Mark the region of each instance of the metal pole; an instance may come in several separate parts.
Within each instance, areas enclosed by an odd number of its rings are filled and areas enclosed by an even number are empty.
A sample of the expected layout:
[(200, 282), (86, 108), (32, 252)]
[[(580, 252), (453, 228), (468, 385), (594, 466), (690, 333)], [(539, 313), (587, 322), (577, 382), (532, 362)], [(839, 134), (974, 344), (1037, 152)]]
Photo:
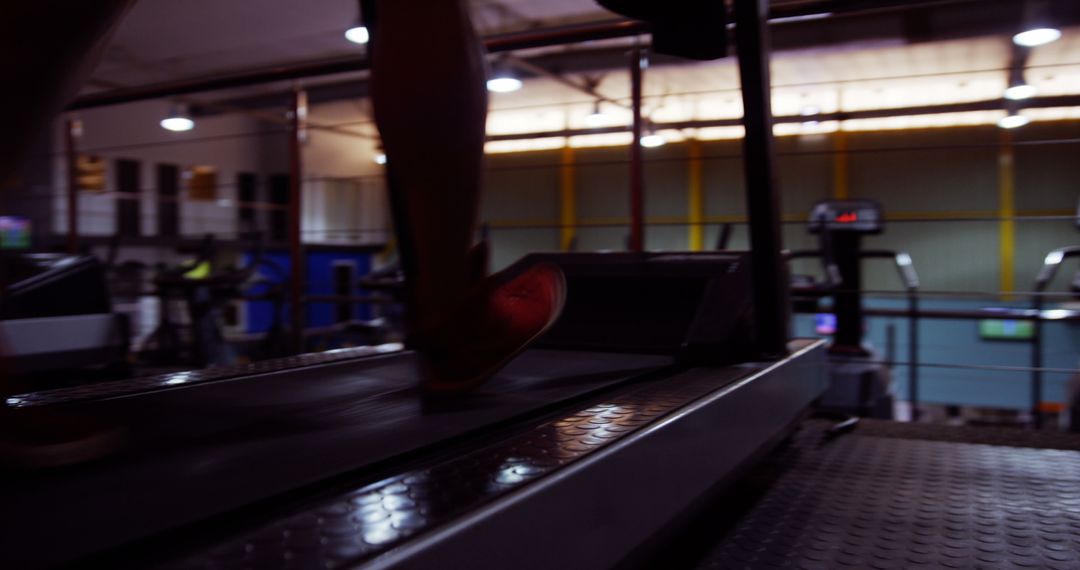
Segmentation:
[(67, 173), (67, 247), (69, 254), (78, 254), (78, 158), (76, 142), (76, 132), (80, 127), (78, 119), (68, 117), (65, 124), (65, 154)]
[(643, 187), (643, 164), (642, 149), (640, 141), (642, 134), (642, 74), (643, 68), (646, 64), (644, 53), (641, 47), (635, 47), (631, 52), (630, 60), (632, 123), (632, 134), (630, 162), (630, 179), (631, 223), (629, 245), (629, 250), (639, 252), (644, 250)]
[(751, 267), (754, 284), (754, 306), (758, 328), (759, 347), (766, 356), (780, 356), (787, 353), (789, 307), (789, 293), (781, 250), (780, 198), (774, 174), (774, 161), (769, 63), (769, 39), (766, 25), (768, 4), (766, 0), (735, 0), (736, 38), (744, 112), (743, 122), (745, 127), (744, 150), (747, 202), (751, 247)]
[(289, 123), (289, 162), (290, 166), (289, 191), (289, 224), (288, 228), (290, 249), (290, 328), (292, 339), (292, 349), (296, 354), (304, 351), (304, 314), (303, 310), (304, 258), (301, 236), (302, 180), (301, 127), (304, 93), (298, 88), (293, 90)]
[[(1033, 333), (1032, 340), (1030, 392), (1032, 421), (1035, 429), (1042, 429), (1043, 421), (1041, 406), (1043, 382), (1042, 381), (1043, 351), (1043, 324), (1041, 318), (1037, 318), (1033, 321)], [(1036, 317), (1040, 317), (1043, 306), (1042, 289), (1035, 293), (1033, 304)]]
[(908, 338), (909, 348), (908, 368), (909, 398), (911, 409), (911, 418), (913, 422), (918, 421), (921, 416), (918, 397), (919, 391), (918, 383), (919, 379), (919, 335), (918, 296), (914, 291), (908, 293), (909, 299)]

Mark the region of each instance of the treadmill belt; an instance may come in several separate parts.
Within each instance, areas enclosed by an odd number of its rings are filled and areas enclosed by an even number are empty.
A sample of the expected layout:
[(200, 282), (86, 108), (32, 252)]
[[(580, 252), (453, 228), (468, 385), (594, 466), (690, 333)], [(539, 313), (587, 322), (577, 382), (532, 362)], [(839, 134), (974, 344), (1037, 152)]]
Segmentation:
[(72, 410), (108, 418), (125, 428), (131, 443), (123, 454), (89, 465), (56, 471), (0, 474), (0, 494), (5, 514), (0, 532), (9, 547), (0, 550), (0, 566), (49, 565), (69, 561), (158, 532), (221, 513), (343, 473), (356, 470), (598, 390), (670, 364), (666, 356), (535, 350), (523, 353), (480, 390), (465, 397), (435, 402), (423, 400), (416, 386), (416, 357), (410, 353), (292, 370), (68, 406)]

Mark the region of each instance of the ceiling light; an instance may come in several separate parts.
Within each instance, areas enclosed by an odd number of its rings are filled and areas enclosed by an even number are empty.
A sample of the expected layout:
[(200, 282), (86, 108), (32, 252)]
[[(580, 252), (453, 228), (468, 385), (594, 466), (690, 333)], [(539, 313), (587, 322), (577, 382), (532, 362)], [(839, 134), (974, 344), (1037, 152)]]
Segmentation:
[(192, 130), (195, 124), (191, 117), (189, 112), (185, 105), (179, 104), (175, 104), (170, 107), (169, 113), (160, 122), (161, 127), (167, 130), (175, 132), (180, 132)]
[[(811, 105), (802, 107), (800, 114), (805, 117), (811, 117), (820, 114), (821, 111), (819, 107)], [(803, 122), (801, 126), (810, 128), (818, 126), (820, 122), (815, 119), (810, 119)]]
[(642, 147), (653, 148), (665, 145), (667, 141), (662, 135), (655, 133), (650, 133), (641, 137), (639, 141)]
[(1028, 84), (1019, 84), (1008, 87), (1003, 94), (1004, 98), (1012, 100), (1019, 100), (1031, 98), (1036, 95), (1038, 91), (1036, 87)]
[(344, 34), (347, 40), (353, 43), (362, 45), (368, 43), (370, 39), (370, 33), (366, 26), (358, 23), (346, 30)]
[(1003, 118), (998, 121), (998, 127), (1006, 129), (1012, 129), (1021, 127), (1027, 125), (1030, 121), (1028, 118), (1021, 115), (1012, 114)]
[(522, 87), (522, 81), (507, 74), (505, 74), (498, 77), (493, 77), (487, 81), (487, 89), (492, 92), (501, 93), (506, 93), (516, 91)]
[(381, 165), (385, 165), (387, 162), (387, 157), (385, 153), (379, 153), (375, 155), (374, 160), (377, 164)]
[(1055, 28), (1046, 27), (1044, 28), (1037, 28), (1028, 30), (1018, 33), (1013, 36), (1013, 42), (1017, 45), (1025, 47), (1032, 47), (1044, 45), (1058, 40), (1062, 36), (1061, 31)]
[(592, 127), (599, 127), (604, 125), (607, 121), (607, 116), (602, 111), (600, 106), (601, 102), (600, 101), (596, 101), (592, 112), (584, 118), (587, 126)]

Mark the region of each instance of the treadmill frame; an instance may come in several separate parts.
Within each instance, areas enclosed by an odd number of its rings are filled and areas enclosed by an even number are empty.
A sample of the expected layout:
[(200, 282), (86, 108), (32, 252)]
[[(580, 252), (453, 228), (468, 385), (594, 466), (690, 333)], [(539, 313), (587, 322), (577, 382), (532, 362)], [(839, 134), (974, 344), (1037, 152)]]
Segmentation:
[[(692, 369), (638, 383), (565, 409), (487, 444), (450, 446), (442, 453), (327, 499), (260, 522), (258, 526), (223, 539), (214, 531), (185, 552), (173, 552), (165, 568), (187, 568), (290, 563), (299, 567), (360, 567), (383, 568), (440, 567), (467, 563), (470, 568), (606, 567), (643, 562), (653, 545), (700, 503), (702, 497), (736, 479), (746, 467), (788, 435), (810, 404), (828, 385), (824, 341), (793, 341), (791, 355), (779, 361)], [(96, 562), (139, 559), (137, 552), (163, 554), (155, 545), (148, 543), (134, 552), (123, 548)], [(173, 543), (164, 535), (158, 545)]]

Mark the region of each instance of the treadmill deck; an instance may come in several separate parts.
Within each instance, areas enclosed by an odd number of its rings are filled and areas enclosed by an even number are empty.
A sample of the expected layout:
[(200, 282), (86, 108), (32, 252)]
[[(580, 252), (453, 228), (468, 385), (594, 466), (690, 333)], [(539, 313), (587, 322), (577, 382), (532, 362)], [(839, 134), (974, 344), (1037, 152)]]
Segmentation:
[(1, 476), (6, 507), (0, 534), (12, 547), (0, 549), (0, 566), (27, 568), (73, 563), (88, 567), (250, 568), (425, 567), (466, 560), (475, 568), (578, 566), (606, 568), (637, 547), (724, 478), (734, 475), (786, 432), (825, 385), (823, 343), (795, 340), (792, 355), (780, 361), (681, 369), (664, 356), (540, 350), (526, 352), (480, 391), (452, 401), (426, 402), (411, 385), (416, 365), (408, 353), (292, 369), (99, 400), (60, 398), (53, 408), (92, 412), (125, 421), (133, 435), (128, 452), (94, 464), (54, 472)]
[(0, 563), (47, 565), (83, 558), (105, 547), (113, 547), (347, 473), (374, 468), (391, 458), (416, 452), (572, 400), (671, 364), (666, 356), (534, 350), (523, 353), (480, 390), (459, 399), (425, 401), (416, 385), (416, 357), (406, 353), (280, 371), (99, 400), (75, 401), (54, 408), (105, 418), (124, 429), (130, 443), (120, 455), (87, 465), (44, 472), (0, 473), (0, 500), (5, 506), (0, 531), (6, 542), (21, 548), (0, 550)]

